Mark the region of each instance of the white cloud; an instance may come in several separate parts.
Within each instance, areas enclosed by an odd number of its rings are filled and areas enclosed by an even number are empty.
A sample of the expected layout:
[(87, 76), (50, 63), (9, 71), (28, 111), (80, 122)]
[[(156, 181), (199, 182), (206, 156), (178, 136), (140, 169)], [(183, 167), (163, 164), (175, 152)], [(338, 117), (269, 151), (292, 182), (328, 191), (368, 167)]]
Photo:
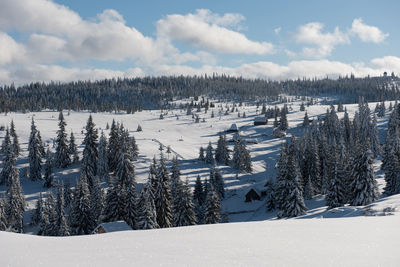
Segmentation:
[(357, 18), (359, 19), (354, 19), (352, 24), (351, 31), (352, 33), (357, 35), (363, 42), (368, 42), (379, 43), (383, 42), (385, 39), (390, 34), (384, 33), (377, 27), (364, 24), (361, 18)]
[(279, 34), (281, 30), (281, 27), (278, 27), (274, 29), (275, 34)]
[(251, 41), (242, 33), (223, 27), (227, 25), (235, 25), (242, 19), (235, 15), (225, 15), (221, 17), (206, 10), (199, 10), (194, 14), (190, 13), (186, 15), (173, 14), (165, 17), (157, 22), (157, 35), (160, 37), (181, 42), (213, 52), (232, 54), (256, 54), (260, 55), (274, 53), (274, 47), (271, 43)]
[(314, 45), (314, 47), (307, 47), (303, 48), (303, 55), (308, 57), (319, 58), (329, 56), (336, 45), (350, 43), (350, 41), (347, 34), (340, 31), (337, 26), (332, 33), (328, 32), (324, 33), (322, 31), (324, 27), (323, 23), (313, 22), (300, 26), (298, 33), (294, 36), (296, 41), (299, 43), (302, 43)]
[(3, 32), (0, 32), (0, 65), (3, 65), (11, 63), (20, 60), (25, 52), (24, 46), (19, 44), (11, 37), (7, 34)]

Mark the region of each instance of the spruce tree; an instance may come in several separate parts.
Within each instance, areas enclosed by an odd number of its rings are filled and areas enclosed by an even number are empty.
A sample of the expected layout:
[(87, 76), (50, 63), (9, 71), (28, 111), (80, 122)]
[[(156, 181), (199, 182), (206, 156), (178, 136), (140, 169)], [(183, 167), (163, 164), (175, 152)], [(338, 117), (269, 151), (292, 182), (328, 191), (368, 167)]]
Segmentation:
[(92, 116), (90, 115), (87, 122), (86, 128), (86, 132), (85, 137), (83, 143), (84, 147), (83, 154), (81, 172), (85, 172), (85, 176), (88, 182), (89, 188), (93, 187), (94, 178), (97, 174), (97, 166), (98, 158), (97, 141), (98, 137), (97, 133), (97, 129), (95, 129), (95, 125), (93, 122)]
[(357, 159), (354, 163), (351, 176), (353, 177), (353, 181), (351, 184), (352, 192), (352, 196), (350, 204), (354, 206), (362, 206), (367, 205), (371, 203), (378, 198), (378, 194), (377, 187), (373, 165), (373, 152), (369, 149), (364, 152), (360, 153)]
[(12, 147), (15, 158), (16, 158), (20, 155), (21, 151), (20, 144), (19, 146), (18, 136), (15, 129), (14, 121), (12, 119), (10, 127), (10, 135), (12, 138)]
[(58, 236), (69, 236), (70, 234), (69, 227), (67, 223), (65, 211), (64, 192), (64, 186), (62, 185), (57, 188), (57, 192), (56, 213), (56, 217), (57, 215), (55, 226), (55, 235)]
[(55, 163), (56, 167), (61, 168), (65, 168), (70, 165), (71, 161), (70, 156), (69, 149), (67, 141), (67, 137), (66, 130), (65, 131), (66, 124), (62, 111), (60, 111), (59, 116), (59, 130), (57, 131), (56, 148), (55, 159)]
[(80, 180), (75, 189), (72, 207), (70, 212), (71, 220), (71, 231), (75, 234), (80, 235), (89, 234), (93, 231), (96, 226), (95, 220), (92, 214), (90, 199), (90, 193), (87, 178), (85, 172), (81, 172)]
[(42, 178), (41, 172), (42, 166), (42, 161), (41, 157), (42, 157), (40, 140), (38, 138), (36, 126), (35, 126), (33, 118), (32, 117), (31, 130), (28, 147), (29, 155), (28, 154), (29, 162), (29, 176), (30, 180), (35, 181), (41, 180)]
[(136, 225), (138, 220), (137, 203), (136, 183), (134, 179), (130, 179), (126, 189), (126, 195), (125, 199), (126, 203), (125, 208), (125, 222), (133, 229), (137, 229)]
[(271, 211), (275, 210), (276, 206), (275, 193), (275, 184), (272, 178), (270, 178), (265, 185), (266, 198), (265, 199), (266, 209), (268, 212)]
[(50, 236), (56, 236), (56, 227), (57, 227), (56, 223), (57, 219), (56, 206), (56, 201), (51, 191), (46, 192), (46, 199), (44, 203), (44, 205), (43, 214), (41, 215), (39, 235)]
[(97, 225), (101, 220), (101, 215), (103, 214), (104, 204), (104, 192), (99, 180), (99, 179), (96, 175), (94, 178), (92, 189), (90, 196), (91, 209), (91, 213), (93, 217), (96, 224)]
[(284, 108), (282, 108), (280, 121), (279, 122), (279, 130), (284, 131), (286, 131), (288, 128), (287, 114), (286, 109), (287, 109), (286, 104)]
[(119, 123), (117, 123), (113, 120), (111, 126), (109, 136), (110, 134), (108, 147), (109, 167), (110, 171), (113, 172), (117, 168), (119, 156), (118, 155), (120, 148), (120, 138), (121, 136)]
[(226, 140), (226, 136), (220, 134), (219, 137), (219, 139), (217, 143), (217, 147), (215, 153), (215, 160), (219, 163), (227, 165), (229, 165), (229, 153)]
[(72, 163), (76, 163), (79, 162), (79, 157), (76, 143), (75, 142), (75, 138), (73, 133), (71, 130), (69, 145), (69, 153), (72, 158)]
[(344, 187), (345, 185), (345, 181), (346, 177), (345, 176), (344, 167), (342, 163), (337, 150), (336, 147), (332, 147), (331, 152), (332, 165), (331, 169), (330, 178), (328, 182), (326, 201), (328, 208), (334, 208), (342, 206), (346, 203), (346, 192)]
[(0, 197), (0, 231), (5, 231), (7, 228), (6, 211), (6, 201), (4, 197)]
[(233, 168), (237, 169), (240, 172), (244, 172), (251, 173), (252, 171), (252, 166), (251, 157), (249, 152), (246, 147), (245, 140), (241, 139), (240, 135), (236, 140), (235, 143), (233, 154)]
[(53, 161), (51, 152), (49, 148), (47, 150), (46, 157), (45, 170), (44, 179), (45, 181), (43, 186), (48, 188), (53, 186), (54, 177), (53, 170)]
[(294, 145), (294, 141), (293, 139), (290, 145), (289, 144), (288, 152), (286, 156), (287, 158), (285, 166), (286, 170), (285, 175), (281, 178), (281, 182), (285, 188), (286, 186), (287, 193), (286, 195), (282, 195), (279, 197), (283, 198), (280, 203), (278, 217), (296, 217), (301, 215), (305, 213), (306, 207), (305, 205), (300, 182), (300, 173), (298, 169), (298, 163), (296, 157), (296, 150)]
[[(20, 183), (19, 172), (15, 165), (15, 160), (13, 156), (11, 158), (9, 169), (10, 170), (8, 179), (9, 181), (9, 187), (7, 192), (8, 198), (7, 213), (6, 211), (7, 216), (8, 224), (11, 230), (22, 233), (23, 231), (23, 214), (25, 210), (25, 199), (23, 191)], [(14, 154), (14, 151), (10, 152)]]
[(109, 184), (110, 184), (109, 175), (108, 154), (108, 144), (107, 139), (104, 134), (102, 131), (98, 147), (98, 159), (97, 174), (101, 180), (105, 181)]
[(206, 149), (205, 163), (206, 162), (208, 164), (212, 164), (214, 160), (213, 152), (213, 148), (211, 144), (211, 143), (210, 141)]
[(204, 148), (201, 146), (199, 150), (199, 160), (204, 161), (205, 161)]
[(164, 228), (171, 227), (172, 225), (171, 195), (170, 184), (169, 178), (168, 171), (165, 165), (165, 161), (161, 153), (161, 156), (157, 170), (156, 181), (157, 179), (157, 186), (155, 189), (155, 202), (157, 218), (157, 222), (160, 228)]
[(44, 203), (41, 191), (39, 194), (39, 196), (36, 202), (35, 208), (31, 214), (31, 218), (30, 225), (34, 226), (39, 225), (39, 224), (41, 220), (41, 215), (43, 212), (44, 207)]
[(138, 203), (138, 219), (136, 225), (138, 230), (139, 229), (154, 229), (159, 228), (157, 221), (156, 210), (154, 202), (154, 197), (152, 193), (150, 179), (142, 188), (140, 196)]
[(3, 169), (1, 170), (0, 177), (0, 184), (4, 184), (8, 186), (10, 185), (10, 180), (12, 169), (15, 163), (15, 160), (13, 151), (10, 137), (8, 128), (7, 128), (2, 148), (3, 152)]
[(217, 193), (211, 183), (210, 185), (207, 194), (205, 202), (204, 212), (204, 216), (203, 220), (205, 224), (213, 224), (218, 223), (221, 219), (221, 205), (220, 200)]

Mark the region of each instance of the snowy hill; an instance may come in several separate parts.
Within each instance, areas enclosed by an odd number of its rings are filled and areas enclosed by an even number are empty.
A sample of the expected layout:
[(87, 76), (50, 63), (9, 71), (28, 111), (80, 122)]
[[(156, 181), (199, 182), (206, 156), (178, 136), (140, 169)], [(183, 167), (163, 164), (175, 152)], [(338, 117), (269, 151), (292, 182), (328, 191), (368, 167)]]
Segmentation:
[(128, 231), (87, 236), (59, 237), (44, 237), (4, 232), (0, 232), (0, 245), (1, 249), (0, 266), (197, 266), (398, 266), (400, 261), (398, 250), (400, 246), (400, 213), (400, 195), (395, 195), (371, 206), (372, 210), (381, 211), (389, 206), (396, 210), (392, 216), (364, 216), (345, 218), (317, 219), (295, 219), (268, 221), (195, 226), (145, 231)]

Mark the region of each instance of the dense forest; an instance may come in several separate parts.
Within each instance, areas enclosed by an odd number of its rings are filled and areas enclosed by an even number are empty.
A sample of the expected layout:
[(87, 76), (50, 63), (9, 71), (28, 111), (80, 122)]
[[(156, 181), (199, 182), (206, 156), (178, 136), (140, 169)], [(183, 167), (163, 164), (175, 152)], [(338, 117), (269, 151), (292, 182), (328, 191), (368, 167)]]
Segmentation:
[(93, 112), (100, 111), (125, 111), (131, 113), (145, 109), (167, 109), (173, 107), (173, 100), (191, 97), (206, 96), (213, 99), (243, 101), (254, 101), (277, 100), (280, 94), (311, 96), (311, 97), (328, 95), (341, 97), (344, 103), (357, 103), (361, 95), (366, 101), (373, 102), (388, 100), (394, 100), (399, 98), (398, 86), (400, 79), (393, 74), (391, 76), (356, 78), (352, 75), (335, 79), (302, 79), (282, 81), (271, 81), (259, 79), (247, 79), (222, 75), (204, 76), (184, 76), (105, 79), (100, 81), (81, 81), (66, 83), (33, 83), (17, 87), (13, 85), (6, 85), (0, 88), (0, 112), (17, 111), (36, 111), (44, 109), (61, 110), (89, 110)]

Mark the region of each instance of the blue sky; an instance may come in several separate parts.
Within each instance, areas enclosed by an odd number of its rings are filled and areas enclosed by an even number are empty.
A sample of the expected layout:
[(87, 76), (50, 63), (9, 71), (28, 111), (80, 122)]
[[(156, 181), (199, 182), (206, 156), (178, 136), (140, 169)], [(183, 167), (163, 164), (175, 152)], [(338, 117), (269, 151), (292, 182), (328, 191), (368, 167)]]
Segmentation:
[(280, 79), (303, 77), (335, 77), (352, 73), (358, 76), (379, 75), (384, 71), (400, 73), (400, 54), (398, 49), (400, 42), (400, 21), (398, 17), (399, 1), (230, 1), (183, 1), (179, 0), (161, 1), (115, 1), (89, 0), (82, 1), (70, 0), (0, 0), (0, 84), (14, 82), (19, 84), (34, 81), (90, 79), (152, 75), (199, 75), (214, 72), (253, 78)]

